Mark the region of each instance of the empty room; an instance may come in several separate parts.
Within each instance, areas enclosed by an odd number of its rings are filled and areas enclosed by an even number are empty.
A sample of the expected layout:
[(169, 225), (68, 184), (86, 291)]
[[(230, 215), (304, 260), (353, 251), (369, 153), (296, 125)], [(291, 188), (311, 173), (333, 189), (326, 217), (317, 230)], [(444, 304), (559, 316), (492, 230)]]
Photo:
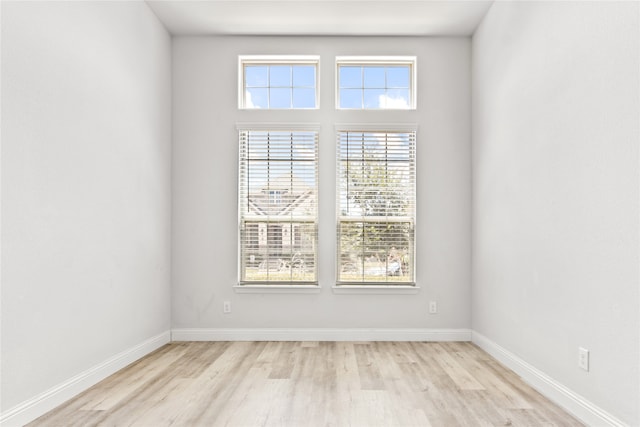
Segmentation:
[(0, 1), (0, 135), (0, 426), (19, 426), (640, 426), (640, 1), (277, 0), (133, 1)]

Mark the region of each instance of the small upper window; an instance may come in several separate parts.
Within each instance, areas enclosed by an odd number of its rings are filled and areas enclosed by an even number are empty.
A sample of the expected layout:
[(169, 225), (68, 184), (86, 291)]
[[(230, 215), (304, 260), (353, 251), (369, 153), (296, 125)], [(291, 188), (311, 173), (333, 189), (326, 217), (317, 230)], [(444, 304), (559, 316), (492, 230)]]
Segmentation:
[(415, 79), (416, 57), (337, 57), (337, 109), (415, 109)]
[(243, 109), (318, 109), (318, 69), (319, 57), (315, 56), (239, 56), (239, 107)]

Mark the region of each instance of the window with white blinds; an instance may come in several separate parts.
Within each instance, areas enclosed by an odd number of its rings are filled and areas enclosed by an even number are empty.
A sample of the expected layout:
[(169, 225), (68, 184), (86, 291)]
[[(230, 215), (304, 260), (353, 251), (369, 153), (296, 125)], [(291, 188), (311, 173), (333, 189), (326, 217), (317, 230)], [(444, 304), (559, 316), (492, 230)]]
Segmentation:
[(343, 131), (337, 132), (337, 198), (338, 220), (337, 234), (338, 256), (338, 284), (360, 284), (415, 285), (414, 266), (415, 242), (414, 234), (416, 190), (415, 159), (416, 131)]
[(317, 194), (318, 130), (257, 130), (239, 129), (240, 154), (239, 175), (240, 257), (240, 284), (317, 284)]

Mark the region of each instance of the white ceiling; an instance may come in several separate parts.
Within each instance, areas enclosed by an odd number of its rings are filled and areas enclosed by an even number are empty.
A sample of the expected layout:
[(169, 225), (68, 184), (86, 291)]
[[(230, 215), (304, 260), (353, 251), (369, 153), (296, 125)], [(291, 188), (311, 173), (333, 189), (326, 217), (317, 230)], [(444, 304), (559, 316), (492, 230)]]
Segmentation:
[(170, 32), (175, 35), (289, 35), (418, 36), (458, 35), (467, 36), (472, 34), (486, 13), (493, 1), (473, 0), (444, 0), (440, 1), (420, 0), (202, 0), (198, 1), (184, 0), (146, 0), (148, 4)]

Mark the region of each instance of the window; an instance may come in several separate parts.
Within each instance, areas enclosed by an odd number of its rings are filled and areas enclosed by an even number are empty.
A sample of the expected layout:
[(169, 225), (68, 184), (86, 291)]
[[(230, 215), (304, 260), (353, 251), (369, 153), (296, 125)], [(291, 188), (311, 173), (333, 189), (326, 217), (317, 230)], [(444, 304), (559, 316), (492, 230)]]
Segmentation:
[(245, 109), (313, 109), (318, 108), (318, 90), (317, 79), (319, 58), (314, 56), (241, 56), (239, 66), (240, 73), (239, 84), (240, 94), (239, 98), (240, 108)]
[(302, 130), (281, 130), (301, 126), (273, 126), (267, 130), (247, 125), (239, 126), (240, 159), (239, 176), (240, 253), (240, 285), (263, 284), (317, 284), (316, 264), (317, 234), (317, 187), (318, 131), (307, 126)]
[(337, 136), (337, 160), (338, 164), (337, 195), (338, 222), (337, 233), (338, 257), (338, 284), (361, 284), (414, 285), (414, 257), (415, 187), (415, 148), (416, 130), (404, 131), (355, 130), (339, 130)]
[(337, 109), (415, 109), (415, 79), (416, 57), (337, 57)]
[(285, 191), (287, 190), (270, 190), (269, 192), (269, 196), (270, 204), (274, 205), (278, 205), (281, 204), (282, 200), (282, 194), (287, 192)]

